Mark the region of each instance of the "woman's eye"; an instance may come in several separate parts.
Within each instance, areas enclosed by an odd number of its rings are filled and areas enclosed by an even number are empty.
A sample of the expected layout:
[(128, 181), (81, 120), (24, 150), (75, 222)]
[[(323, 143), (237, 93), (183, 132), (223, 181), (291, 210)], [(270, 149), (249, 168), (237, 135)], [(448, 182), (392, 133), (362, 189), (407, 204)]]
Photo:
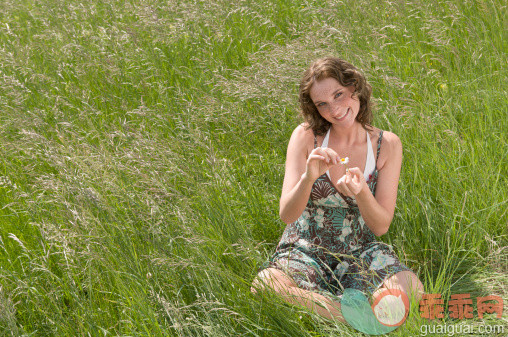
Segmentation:
[(336, 98), (340, 97), (342, 94), (342, 92), (340, 92), (336, 94), (335, 97)]
[(326, 104), (323, 102), (321, 102), (316, 105), (319, 107), (323, 106)]

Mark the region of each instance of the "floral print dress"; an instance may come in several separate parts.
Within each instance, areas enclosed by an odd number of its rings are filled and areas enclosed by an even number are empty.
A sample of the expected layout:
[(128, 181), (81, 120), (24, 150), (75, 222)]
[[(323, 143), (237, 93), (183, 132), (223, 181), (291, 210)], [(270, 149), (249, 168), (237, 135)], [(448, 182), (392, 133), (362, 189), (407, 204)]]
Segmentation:
[[(379, 287), (386, 278), (398, 272), (411, 270), (399, 261), (391, 246), (376, 240), (375, 236), (366, 225), (361, 215), (355, 199), (343, 195), (335, 189), (328, 175), (325, 173), (314, 182), (306, 208), (298, 220), (287, 225), (275, 252), (260, 270), (269, 267), (281, 270), (293, 278), (299, 287), (333, 297), (341, 297), (344, 288), (353, 288), (370, 295)], [(383, 134), (381, 130), (377, 144), (376, 168), (368, 178), (367, 183), (371, 191), (375, 195), (378, 174), (377, 163)], [(315, 137), (314, 148), (318, 145)]]

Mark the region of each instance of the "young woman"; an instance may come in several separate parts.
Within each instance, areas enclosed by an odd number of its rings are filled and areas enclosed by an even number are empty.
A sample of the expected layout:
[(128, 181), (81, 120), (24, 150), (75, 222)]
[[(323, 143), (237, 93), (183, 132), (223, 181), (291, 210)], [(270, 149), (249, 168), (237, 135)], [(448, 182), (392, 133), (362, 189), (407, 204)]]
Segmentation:
[(344, 288), (353, 288), (362, 291), (373, 300), (386, 289), (399, 289), (411, 297), (419, 298), (423, 291), (423, 285), (414, 273), (400, 261), (389, 245), (376, 241), (376, 237), (387, 233), (394, 214), (402, 157), (402, 147), (400, 139), (394, 134), (371, 126), (372, 115), (370, 103), (371, 88), (361, 73), (352, 64), (337, 58), (323, 58), (314, 62), (305, 73), (300, 84), (300, 106), (305, 122), (295, 129), (288, 144), (285, 175), (280, 202), (280, 217), (287, 225), (276, 251), (254, 280), (252, 291), (266, 287), (279, 293), (289, 302), (306, 306), (323, 316), (344, 321), (340, 308), (340, 298)]

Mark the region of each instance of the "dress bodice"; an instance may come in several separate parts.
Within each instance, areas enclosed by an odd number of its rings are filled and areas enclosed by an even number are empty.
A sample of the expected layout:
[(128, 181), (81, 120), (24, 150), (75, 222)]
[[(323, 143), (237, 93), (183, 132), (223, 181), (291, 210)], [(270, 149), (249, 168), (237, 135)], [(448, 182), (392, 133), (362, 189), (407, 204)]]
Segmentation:
[[(285, 230), (277, 249), (283, 249), (291, 246), (306, 252), (316, 254), (325, 258), (329, 254), (353, 254), (364, 245), (375, 241), (375, 236), (366, 225), (361, 215), (355, 199), (344, 195), (337, 191), (331, 181), (329, 176), (325, 173), (314, 182), (306, 207), (300, 217), (294, 222), (288, 225)], [(374, 170), (366, 178), (370, 191), (375, 195), (378, 173), (377, 168), (374, 164)], [(382, 130), (378, 142), (378, 156), (382, 135)]]

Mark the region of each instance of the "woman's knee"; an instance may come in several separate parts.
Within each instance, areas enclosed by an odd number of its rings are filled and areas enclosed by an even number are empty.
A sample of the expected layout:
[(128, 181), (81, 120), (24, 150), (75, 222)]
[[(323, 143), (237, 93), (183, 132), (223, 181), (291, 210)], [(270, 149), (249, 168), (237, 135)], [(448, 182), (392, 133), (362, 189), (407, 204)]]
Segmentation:
[(419, 299), (424, 293), (424, 288), (422, 283), (417, 276), (417, 275), (410, 271), (403, 271), (395, 274), (389, 278), (384, 282), (384, 286), (389, 289), (399, 289), (405, 292), (409, 296), (414, 296)]
[(255, 294), (259, 290), (266, 289), (266, 287), (274, 291), (278, 292), (282, 292), (291, 287), (297, 287), (297, 285), (292, 278), (283, 272), (277, 269), (273, 268), (266, 268), (258, 273), (252, 284), (251, 288), (251, 292)]

